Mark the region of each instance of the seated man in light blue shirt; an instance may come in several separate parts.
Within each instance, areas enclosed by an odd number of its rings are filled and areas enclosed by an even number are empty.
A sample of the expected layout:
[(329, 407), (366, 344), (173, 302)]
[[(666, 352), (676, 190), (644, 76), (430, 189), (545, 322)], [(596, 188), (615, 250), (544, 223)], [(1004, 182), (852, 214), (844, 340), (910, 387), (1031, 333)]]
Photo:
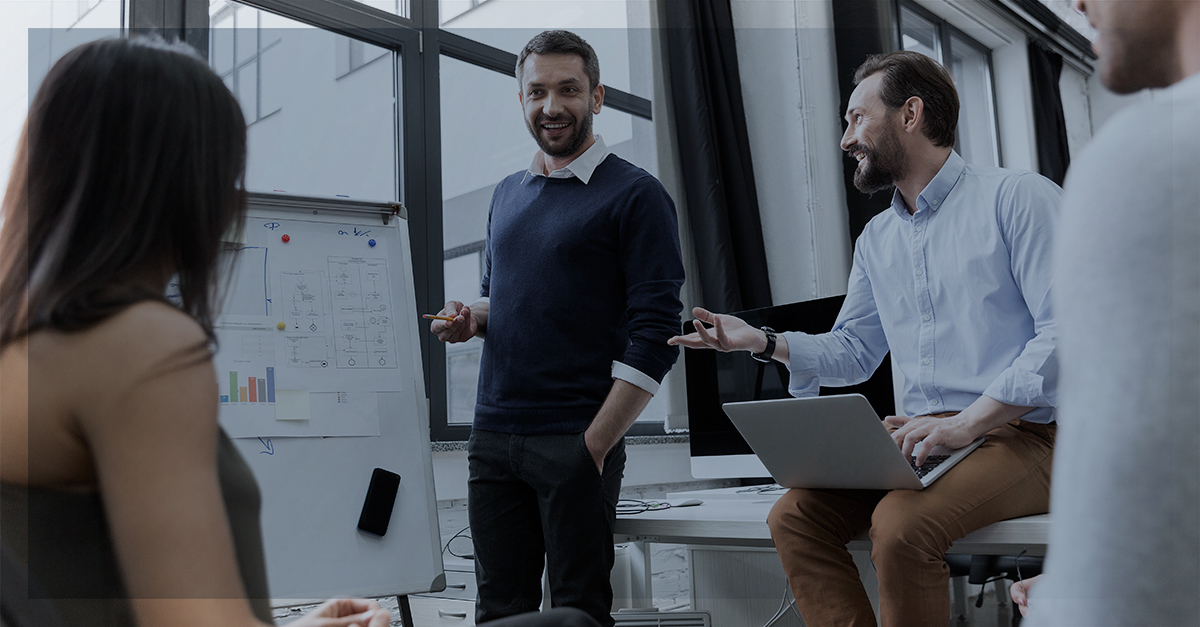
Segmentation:
[(856, 244), (846, 298), (833, 330), (826, 334), (782, 333), (752, 328), (738, 318), (696, 309), (695, 333), (671, 339), (673, 344), (726, 351), (742, 350), (787, 364), (794, 396), (816, 395), (820, 386), (845, 386), (867, 380), (889, 350), (904, 379), (902, 415), (885, 418), (898, 446), (920, 465), (935, 445), (959, 448), (984, 435), (986, 443), (923, 491), (790, 490), (773, 509), (767, 521), (801, 613), (808, 627), (876, 625), (872, 607), (845, 544), (869, 528), (883, 625), (946, 625), (949, 620), (948, 568), (942, 556), (953, 541), (994, 521), (1047, 512), (1053, 442), (1057, 372), (1055, 329), (1050, 307), (1051, 245), (1061, 189), (1039, 174), (968, 165), (953, 149), (959, 101), (950, 75), (934, 61), (917, 53), (899, 52), (869, 58), (856, 73), (857, 86), (848, 104), (842, 148), (859, 161), (854, 185), (867, 194), (895, 185), (891, 207), (870, 220)]

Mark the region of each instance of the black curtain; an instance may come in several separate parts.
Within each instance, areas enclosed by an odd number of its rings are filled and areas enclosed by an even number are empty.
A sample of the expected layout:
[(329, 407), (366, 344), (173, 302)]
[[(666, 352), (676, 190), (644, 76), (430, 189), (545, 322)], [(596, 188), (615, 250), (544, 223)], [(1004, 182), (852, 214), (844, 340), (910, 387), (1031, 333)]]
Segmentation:
[[(899, 44), (898, 8), (895, 0), (836, 0), (832, 3), (837, 71), (840, 99), (839, 115), (843, 113), (854, 89), (853, 78), (854, 72), (870, 55), (896, 51)], [(853, 176), (858, 164), (855, 160), (843, 154), (843, 169), (851, 242), (855, 242), (869, 220), (890, 205), (891, 191), (885, 191), (869, 196), (857, 190), (853, 183)]]
[(746, 125), (729, 0), (674, 0), (664, 3), (665, 38), (686, 205), (695, 247), (704, 307), (721, 313), (772, 306), (760, 215)]
[(1061, 186), (1064, 180), (1070, 161), (1069, 146), (1059, 84), (1063, 62), (1061, 55), (1046, 48), (1037, 41), (1031, 40), (1028, 45), (1028, 49), (1039, 172)]

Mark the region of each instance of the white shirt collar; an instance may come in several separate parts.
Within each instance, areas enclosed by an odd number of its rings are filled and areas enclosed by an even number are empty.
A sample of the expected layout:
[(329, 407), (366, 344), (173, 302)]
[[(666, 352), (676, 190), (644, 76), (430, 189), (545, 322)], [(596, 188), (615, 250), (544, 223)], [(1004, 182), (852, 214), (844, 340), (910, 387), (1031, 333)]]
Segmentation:
[(539, 151), (535, 156), (533, 161), (522, 180), (523, 184), (528, 181), (531, 175), (552, 178), (569, 178), (574, 177), (580, 179), (584, 184), (588, 183), (595, 170), (609, 154), (607, 147), (600, 135), (595, 135), (595, 142), (583, 153), (563, 168), (553, 171), (546, 175), (541, 172), (544, 161), (544, 154)]

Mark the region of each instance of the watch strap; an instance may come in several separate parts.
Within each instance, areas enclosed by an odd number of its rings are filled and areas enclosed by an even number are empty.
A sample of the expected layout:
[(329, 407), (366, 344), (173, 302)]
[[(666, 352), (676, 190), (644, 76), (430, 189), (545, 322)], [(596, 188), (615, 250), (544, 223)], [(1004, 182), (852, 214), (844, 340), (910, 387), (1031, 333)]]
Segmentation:
[(776, 331), (769, 327), (765, 326), (760, 328), (766, 334), (767, 343), (766, 348), (760, 353), (752, 353), (751, 357), (759, 362), (770, 363), (776, 347)]

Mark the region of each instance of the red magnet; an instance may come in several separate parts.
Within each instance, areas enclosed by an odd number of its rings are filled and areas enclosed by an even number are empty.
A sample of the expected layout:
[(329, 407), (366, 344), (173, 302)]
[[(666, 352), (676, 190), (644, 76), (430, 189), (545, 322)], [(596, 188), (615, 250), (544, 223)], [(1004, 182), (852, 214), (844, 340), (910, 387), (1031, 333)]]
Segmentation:
[(285, 243), (289, 242), (290, 240), (290, 236), (286, 234), (283, 234), (281, 240)]

